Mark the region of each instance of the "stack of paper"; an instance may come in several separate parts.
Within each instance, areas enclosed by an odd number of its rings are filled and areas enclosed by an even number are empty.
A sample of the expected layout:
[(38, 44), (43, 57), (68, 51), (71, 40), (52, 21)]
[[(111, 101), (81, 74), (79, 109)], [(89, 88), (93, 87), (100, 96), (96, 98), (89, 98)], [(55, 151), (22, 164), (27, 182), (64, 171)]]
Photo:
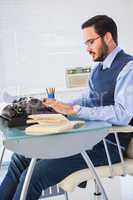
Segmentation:
[(27, 123), (32, 123), (30, 122), (37, 123), (39, 124), (32, 125), (26, 128), (25, 130), (26, 134), (33, 135), (40, 135), (51, 134), (55, 134), (60, 132), (64, 132), (76, 127), (76, 128), (84, 125), (86, 123), (83, 121), (71, 121), (67, 119), (67, 118), (60, 114), (41, 114), (37, 115), (30, 115), (28, 121), (27, 119)]

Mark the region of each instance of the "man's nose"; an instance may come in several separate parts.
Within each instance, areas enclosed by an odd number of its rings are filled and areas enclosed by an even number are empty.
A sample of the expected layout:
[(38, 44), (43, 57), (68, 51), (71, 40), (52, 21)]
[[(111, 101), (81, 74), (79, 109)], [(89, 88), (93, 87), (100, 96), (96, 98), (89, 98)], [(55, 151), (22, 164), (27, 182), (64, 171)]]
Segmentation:
[(86, 50), (89, 54), (91, 51), (91, 47), (87, 46), (86, 49)]

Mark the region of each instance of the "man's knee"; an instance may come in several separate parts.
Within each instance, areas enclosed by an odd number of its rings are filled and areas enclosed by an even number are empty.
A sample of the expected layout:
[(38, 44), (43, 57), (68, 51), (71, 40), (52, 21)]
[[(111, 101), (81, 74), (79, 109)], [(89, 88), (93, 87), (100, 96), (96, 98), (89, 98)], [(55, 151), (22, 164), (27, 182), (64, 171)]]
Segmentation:
[(11, 161), (15, 161), (23, 159), (23, 156), (19, 154), (15, 153), (13, 153), (11, 157)]
[(21, 163), (26, 166), (28, 166), (30, 162), (31, 159), (25, 157), (19, 154), (15, 153), (14, 152), (11, 158), (11, 162), (20, 163)]
[(17, 177), (18, 180), (24, 170), (29, 166), (30, 160), (31, 159), (28, 159), (21, 155), (14, 153), (11, 158), (11, 161), (9, 167), (9, 171), (16, 177)]

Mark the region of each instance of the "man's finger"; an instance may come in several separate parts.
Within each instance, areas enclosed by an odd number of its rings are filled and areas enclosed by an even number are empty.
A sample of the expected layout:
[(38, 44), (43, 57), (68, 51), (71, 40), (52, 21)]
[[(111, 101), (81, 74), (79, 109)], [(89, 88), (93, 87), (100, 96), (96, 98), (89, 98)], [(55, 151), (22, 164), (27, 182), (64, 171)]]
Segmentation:
[(42, 102), (48, 101), (47, 100), (47, 98), (43, 98)]

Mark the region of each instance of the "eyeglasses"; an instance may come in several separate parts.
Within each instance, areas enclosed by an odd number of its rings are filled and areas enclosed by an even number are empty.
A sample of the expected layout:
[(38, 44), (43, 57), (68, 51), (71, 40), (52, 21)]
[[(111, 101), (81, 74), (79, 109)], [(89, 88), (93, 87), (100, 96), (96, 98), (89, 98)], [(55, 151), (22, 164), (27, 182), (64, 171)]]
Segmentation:
[(101, 38), (101, 36), (99, 36), (93, 39), (90, 39), (85, 42), (85, 45), (89, 48), (92, 46), (97, 39)]

